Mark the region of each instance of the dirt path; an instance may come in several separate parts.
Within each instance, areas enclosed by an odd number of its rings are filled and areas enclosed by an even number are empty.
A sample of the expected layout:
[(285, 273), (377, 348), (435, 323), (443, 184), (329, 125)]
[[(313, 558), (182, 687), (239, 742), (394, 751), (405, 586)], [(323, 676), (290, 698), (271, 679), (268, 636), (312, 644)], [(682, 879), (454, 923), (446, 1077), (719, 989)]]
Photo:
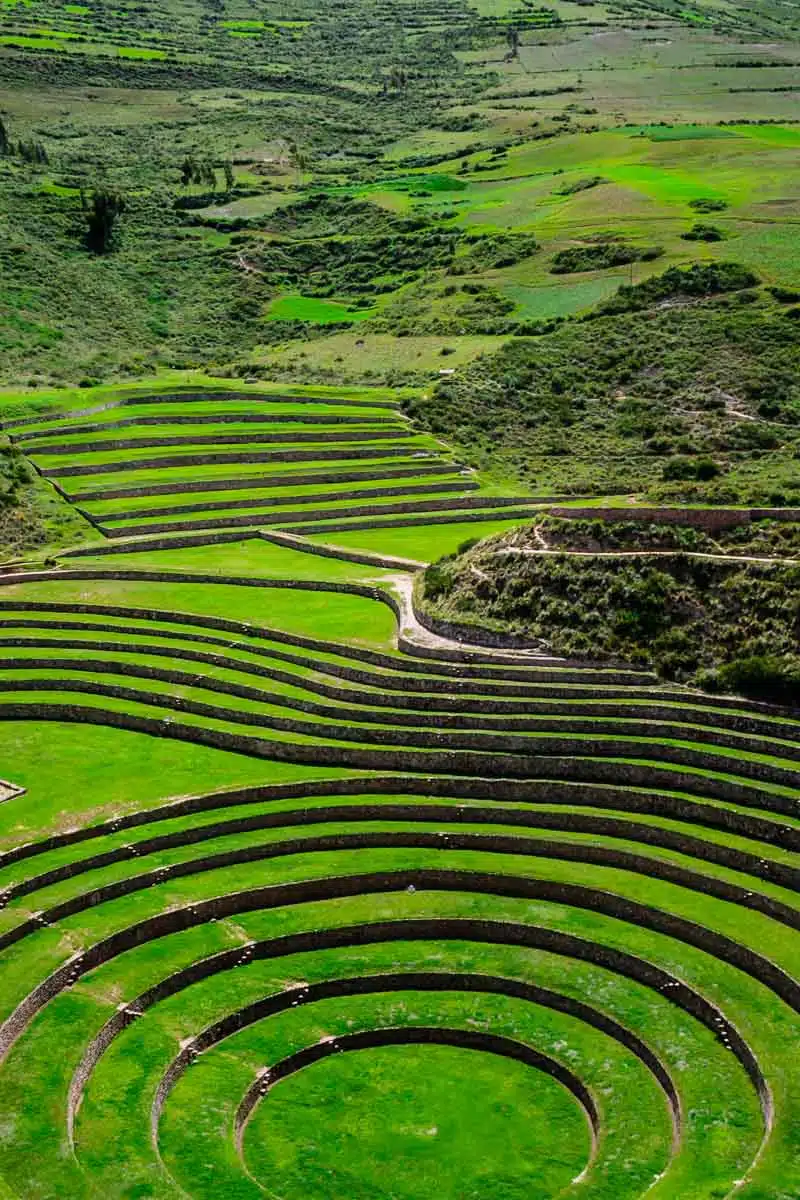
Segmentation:
[(721, 563), (755, 563), (791, 566), (800, 565), (800, 559), (746, 555), (734, 555), (716, 554), (679, 549), (671, 550), (628, 550), (596, 551), (546, 548), (506, 547), (491, 552), (495, 555), (553, 556), (562, 555), (587, 558), (611, 558), (630, 557), (634, 558), (685, 557), (701, 559)]
[(502, 662), (512, 660), (525, 664), (562, 663), (563, 659), (554, 657), (545, 650), (489, 647), (439, 635), (421, 624), (414, 613), (412, 600), (414, 583), (414, 576), (408, 573), (381, 577), (380, 586), (389, 586), (400, 606), (399, 631), (407, 641), (429, 649), (478, 653), (487, 656), (495, 657)]

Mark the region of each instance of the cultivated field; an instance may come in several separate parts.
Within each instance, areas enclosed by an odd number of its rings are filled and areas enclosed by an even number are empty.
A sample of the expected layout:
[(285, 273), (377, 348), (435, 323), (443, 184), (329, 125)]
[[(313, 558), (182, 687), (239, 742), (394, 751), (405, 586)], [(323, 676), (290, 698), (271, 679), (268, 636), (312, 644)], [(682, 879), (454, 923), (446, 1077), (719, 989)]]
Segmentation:
[(800, 1193), (800, 359), (799, 8), (782, 0), (557, 0), (317, 1), (147, 0), (123, 9), (99, 0), (0, 0), (0, 1200), (796, 1200)]
[[(415, 569), (472, 532), (502, 531), (538, 511), (534, 497), (496, 495), (399, 416), (390, 396), (195, 389), (107, 393), (104, 404), (81, 403), (76, 393), (12, 407), (6, 431), (86, 521), (85, 542), (0, 575), (0, 712), (9, 773), (3, 818), (0, 1026), (3, 1173), (11, 1196), (219, 1197), (380, 1195), (641, 1197), (789, 1196), (798, 1185), (795, 1120), (800, 1084), (788, 1047), (798, 1040), (796, 812), (800, 724), (766, 705), (685, 691), (638, 668), (566, 660), (534, 648), (484, 649), (422, 625), (409, 604)], [(374, 536), (385, 550), (349, 548)]]

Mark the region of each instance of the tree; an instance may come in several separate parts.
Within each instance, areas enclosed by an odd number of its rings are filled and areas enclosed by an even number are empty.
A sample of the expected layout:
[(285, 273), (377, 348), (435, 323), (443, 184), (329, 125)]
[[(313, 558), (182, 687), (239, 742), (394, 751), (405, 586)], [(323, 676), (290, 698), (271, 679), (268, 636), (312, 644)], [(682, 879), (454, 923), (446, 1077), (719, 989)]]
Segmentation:
[(0, 156), (8, 156), (11, 152), (11, 144), (9, 138), (7, 129), (1, 118), (0, 120)]
[(225, 187), (226, 193), (230, 193), (233, 189), (235, 182), (234, 172), (232, 163), (227, 159), (223, 164), (223, 169), (225, 181)]
[(295, 147), (294, 158), (294, 164), (297, 175), (297, 185), (301, 187), (303, 173), (306, 169), (308, 165), (308, 155), (298, 147)]
[(196, 161), (191, 154), (187, 154), (181, 166), (181, 182), (182, 186), (186, 187), (195, 179), (198, 168)]
[(81, 202), (87, 226), (86, 241), (87, 248), (97, 254), (105, 254), (114, 248), (118, 220), (128, 207), (124, 195), (112, 189), (101, 187), (94, 190), (90, 202), (81, 191)]
[(508, 27), (506, 39), (509, 49), (504, 61), (511, 61), (519, 56), (520, 37), (519, 32), (515, 27)]
[(287, 139), (288, 158), (296, 173), (296, 183), (298, 187), (302, 184), (302, 178), (303, 172), (307, 169), (309, 161), (308, 156), (302, 149), (294, 139)]
[(406, 70), (401, 66), (395, 66), (391, 68), (389, 79), (389, 86), (397, 90), (403, 90), (407, 87), (408, 81), (408, 76)]
[(17, 155), (24, 161), (37, 164), (47, 164), (49, 160), (46, 150), (43, 144), (31, 140), (27, 142), (20, 141), (17, 146)]

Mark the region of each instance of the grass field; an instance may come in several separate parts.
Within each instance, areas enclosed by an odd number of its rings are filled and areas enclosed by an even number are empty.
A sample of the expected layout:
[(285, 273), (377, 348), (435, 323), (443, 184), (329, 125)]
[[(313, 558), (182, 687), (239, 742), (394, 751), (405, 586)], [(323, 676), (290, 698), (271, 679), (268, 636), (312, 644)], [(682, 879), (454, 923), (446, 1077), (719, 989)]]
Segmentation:
[[(788, 673), (779, 699), (719, 663), (747, 648), (774, 672), (796, 661), (800, 290), (797, 83), (800, 18), (780, 0), (525, 4), (504, 0), (211, 5), (0, 0), (0, 1113), (1, 1200), (714, 1200), (796, 1200), (800, 1192), (800, 723)], [(634, 523), (649, 508), (671, 524)]]
[[(278, 1180), (284, 1196), (413, 1196), (434, 1187), (444, 1196), (716, 1197), (737, 1178), (751, 1197), (778, 1197), (795, 1187), (798, 1078), (784, 1048), (799, 1036), (795, 893), (797, 839), (797, 723), (731, 698), (703, 696), (622, 665), (593, 666), (539, 654), (453, 656), (454, 643), (422, 640), (406, 607), (415, 565), (454, 551), (467, 540), (513, 529), (542, 502), (460, 470), (441, 441), (412, 438), (413, 453), (390, 456), (409, 427), (388, 390), (225, 388), (192, 383), (8, 397), (7, 432), (18, 449), (92, 522), (84, 542), (0, 577), (0, 708), (10, 793), (1, 811), (0, 1030), (3, 1174), (13, 1195), (254, 1197)], [(281, 462), (260, 464), (254, 430), (270, 435)], [(351, 457), (377, 438), (377, 460)], [(217, 461), (235, 444), (240, 464)], [(311, 517), (286, 526), (289, 510)]]

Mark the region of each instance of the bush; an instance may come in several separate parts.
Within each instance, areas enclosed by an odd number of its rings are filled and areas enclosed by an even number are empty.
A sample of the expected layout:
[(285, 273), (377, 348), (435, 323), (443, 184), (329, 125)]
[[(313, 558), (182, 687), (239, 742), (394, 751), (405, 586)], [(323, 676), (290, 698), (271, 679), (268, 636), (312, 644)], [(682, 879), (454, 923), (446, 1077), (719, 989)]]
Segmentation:
[(763, 655), (735, 659), (722, 665), (717, 672), (719, 685), (724, 688), (793, 705), (800, 704), (800, 661), (787, 659), (771, 655)]
[(695, 264), (688, 269), (670, 268), (660, 276), (655, 276), (637, 285), (622, 285), (613, 297), (599, 305), (590, 315), (603, 315), (642, 310), (666, 299), (686, 297), (704, 297), (751, 288), (758, 284), (758, 277), (750, 270), (735, 262), (721, 262), (712, 264)]
[(774, 284), (766, 289), (773, 297), (781, 303), (795, 303), (800, 301), (800, 292)]
[(725, 210), (728, 206), (728, 202), (724, 200), (711, 198), (697, 198), (689, 201), (689, 207), (698, 212), (707, 213), (721, 211)]
[(662, 247), (636, 247), (624, 242), (607, 242), (565, 249), (555, 254), (550, 269), (551, 273), (560, 274), (606, 269), (636, 261), (651, 261), (664, 253)]
[(557, 190), (555, 194), (566, 196), (590, 189), (610, 181), (601, 176), (593, 176), (581, 178), (570, 184), (566, 184)]
[(683, 240), (692, 241), (716, 242), (724, 240), (725, 234), (717, 227), (709, 224), (695, 223), (690, 230), (680, 235)]

